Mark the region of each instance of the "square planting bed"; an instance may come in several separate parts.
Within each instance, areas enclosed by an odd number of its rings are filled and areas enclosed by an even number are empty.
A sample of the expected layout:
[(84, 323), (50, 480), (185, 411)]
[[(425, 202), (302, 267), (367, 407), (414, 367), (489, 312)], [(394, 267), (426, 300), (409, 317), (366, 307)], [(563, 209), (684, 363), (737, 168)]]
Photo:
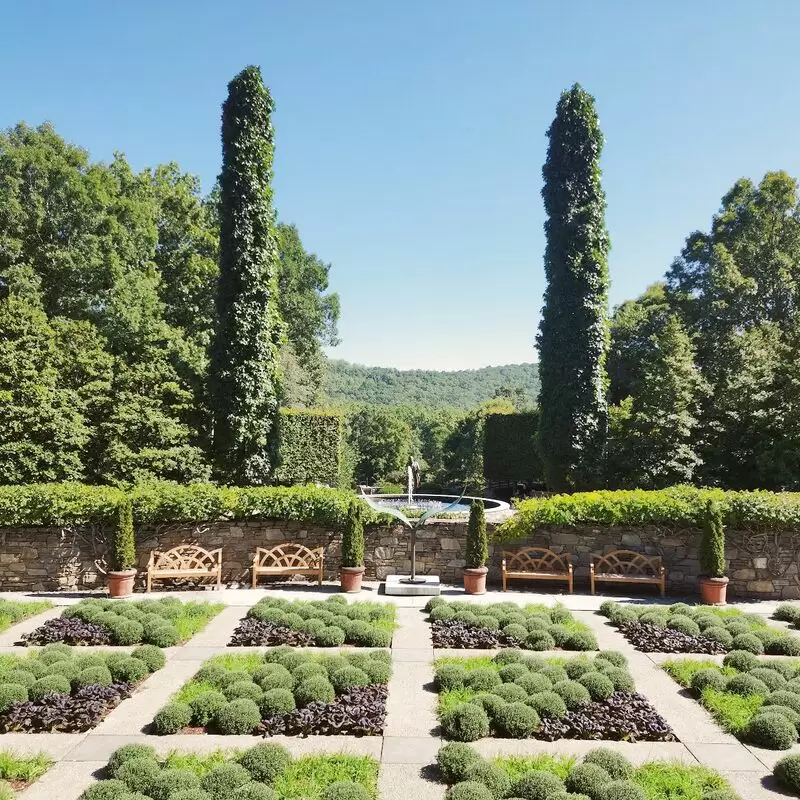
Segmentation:
[(560, 649), (576, 651), (598, 650), (598, 645), (595, 636), (587, 625), (576, 620), (564, 606), (558, 604), (553, 608), (538, 604), (531, 604), (521, 607), (511, 602), (504, 602), (486, 605), (456, 601), (451, 603), (438, 596), (427, 603), (426, 607), (432, 627), (433, 644), (435, 648), (450, 649), (493, 649), (503, 647), (520, 648), (541, 651)]
[(185, 642), (198, 632), (204, 629), (210, 620), (224, 609), (224, 605), (201, 602), (184, 603), (172, 597), (158, 600), (125, 601), (91, 597), (65, 609), (59, 618), (48, 621), (32, 632), (23, 636), (21, 643), (27, 645), (44, 645), (58, 642), (74, 645), (119, 645), (150, 644), (160, 647), (169, 647)]
[(788, 749), (797, 742), (800, 728), (800, 661), (785, 659), (765, 659), (745, 651), (732, 651), (725, 656), (722, 665), (709, 661), (690, 659), (671, 660), (664, 663), (662, 667), (713, 715), (722, 728), (748, 743), (770, 749)]
[(500, 651), (495, 657), (443, 658), (435, 663), (436, 685), (439, 694), (438, 714), (444, 737), (451, 740), (472, 741), (490, 736), (502, 738), (534, 738), (549, 741), (565, 738), (641, 741), (674, 741), (675, 736), (667, 723), (644, 697), (636, 693), (634, 683), (627, 670), (624, 654), (613, 652), (600, 652), (596, 657), (544, 658), (513, 649)]
[(448, 785), (447, 800), (501, 800), (505, 798), (550, 798), (584, 800), (692, 800), (741, 800), (724, 778), (708, 768), (677, 762), (656, 761), (634, 766), (616, 750), (600, 747), (590, 751), (580, 760), (572, 756), (544, 754), (529, 756), (500, 756), (487, 760), (469, 746), (461, 743), (450, 743), (443, 746), (436, 755), (440, 779)]
[(196, 674), (154, 718), (153, 731), (159, 734), (172, 734), (184, 731), (237, 735), (381, 735), (386, 717), (387, 684), (391, 675), (390, 654), (387, 650), (323, 654), (304, 652), (285, 646), (272, 649), (263, 654), (234, 654), (215, 657), (206, 662)]
[(230, 646), (260, 646), (283, 645), (323, 647), (338, 647), (346, 644), (361, 647), (389, 647), (395, 627), (395, 606), (390, 603), (360, 602), (349, 603), (340, 595), (334, 595), (323, 601), (290, 601), (280, 598), (266, 597), (251, 608), (235, 630), (230, 642)]
[(288, 800), (296, 798), (311, 800), (374, 800), (377, 796), (378, 763), (372, 758), (345, 754), (313, 755), (293, 759), (286, 749), (276, 743), (262, 743), (246, 751), (218, 752), (204, 755), (172, 752), (165, 758), (146, 745), (134, 744), (121, 747), (112, 755), (104, 772), (104, 778), (86, 789), (79, 800), (170, 800)]
[(607, 601), (601, 605), (599, 613), (607, 617), (636, 649), (645, 652), (721, 654), (734, 650), (745, 650), (757, 654), (800, 656), (800, 638), (769, 626), (761, 615), (743, 613), (736, 609), (707, 606), (691, 606), (681, 603), (665, 606), (637, 606)]
[(84, 731), (94, 727), (114, 708), (131, 695), (138, 685), (166, 663), (162, 650), (152, 645), (139, 646), (131, 654), (120, 652), (102, 653), (81, 651), (62, 644), (53, 644), (27, 656), (0, 655), (0, 732), (71, 732)]

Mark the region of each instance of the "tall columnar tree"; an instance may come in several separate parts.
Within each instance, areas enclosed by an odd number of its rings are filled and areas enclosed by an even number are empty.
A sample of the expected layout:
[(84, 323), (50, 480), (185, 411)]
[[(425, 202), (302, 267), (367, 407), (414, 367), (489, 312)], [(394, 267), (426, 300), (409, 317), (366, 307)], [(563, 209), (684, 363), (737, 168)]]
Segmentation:
[(213, 441), (216, 465), (220, 479), (237, 484), (264, 484), (270, 476), (271, 453), (278, 412), (279, 379), (278, 362), (282, 327), (277, 305), (278, 255), (270, 184), (274, 150), (271, 117), (273, 103), (257, 67), (247, 67), (230, 82), (222, 113), (223, 164), (220, 179), (220, 273), (216, 299), (217, 317), (214, 341), (211, 351), (209, 387), (213, 417)]
[(605, 198), (601, 185), (600, 158), (603, 140), (593, 98), (577, 84), (561, 95), (554, 120), (548, 132), (549, 148), (543, 171), (544, 185), (542, 191), (547, 217), (545, 224), (546, 246), (544, 262), (547, 284), (538, 340), (541, 384), (539, 438), (547, 483), (560, 492), (589, 485), (596, 479), (607, 428), (605, 359), (609, 341), (607, 311), (609, 238), (605, 226)]

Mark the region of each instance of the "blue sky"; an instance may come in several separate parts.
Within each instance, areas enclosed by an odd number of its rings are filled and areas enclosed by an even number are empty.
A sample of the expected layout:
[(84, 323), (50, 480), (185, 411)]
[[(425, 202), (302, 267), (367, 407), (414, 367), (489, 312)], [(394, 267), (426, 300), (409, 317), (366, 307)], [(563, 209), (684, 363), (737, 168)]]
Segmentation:
[(341, 344), (331, 355), (366, 364), (451, 370), (532, 360), (544, 285), (541, 180), (548, 128), (561, 90), (578, 81), (595, 95), (607, 143), (602, 161), (611, 239), (611, 304), (636, 295), (662, 275), (692, 229), (707, 227), (722, 195), (740, 175), (757, 179), (773, 168), (800, 175), (800, 67), (795, 53), (800, 4), (792, 0), (711, 0), (637, 3), (632, 0), (499, 0), (385, 0), (262, 0), (111, 3), (106, 0), (49, 1), (6, 6), (0, 25), (0, 125), (51, 120), (61, 134), (104, 161), (120, 149), (137, 168), (173, 160), (211, 186), (220, 167), (219, 112), (228, 80), (247, 63), (259, 64), (277, 102), (275, 200), (281, 219), (296, 222), (307, 247), (332, 264), (332, 285), (342, 298)]

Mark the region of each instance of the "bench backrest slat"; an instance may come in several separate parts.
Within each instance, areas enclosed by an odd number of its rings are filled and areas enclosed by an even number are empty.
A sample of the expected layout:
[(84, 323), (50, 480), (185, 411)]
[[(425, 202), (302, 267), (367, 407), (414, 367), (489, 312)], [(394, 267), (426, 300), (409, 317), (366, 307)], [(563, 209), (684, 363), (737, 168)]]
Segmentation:
[(311, 549), (302, 544), (292, 543), (285, 543), (268, 549), (264, 548), (257, 548), (253, 566), (267, 568), (272, 567), (305, 569), (316, 569), (320, 567), (322, 562), (324, 551), (323, 547)]
[(595, 573), (609, 574), (627, 576), (646, 576), (659, 577), (661, 572), (661, 558), (657, 556), (650, 557), (636, 551), (621, 549), (606, 554), (593, 556), (592, 565)]
[(167, 551), (152, 551), (149, 566), (156, 570), (173, 570), (202, 569), (213, 570), (220, 566), (222, 549), (210, 551), (195, 545), (180, 545)]
[(569, 562), (567, 556), (562, 556), (546, 548), (536, 547), (531, 547), (516, 552), (504, 551), (502, 555), (505, 563), (505, 569), (510, 572), (541, 572), (562, 573), (566, 574), (569, 570)]

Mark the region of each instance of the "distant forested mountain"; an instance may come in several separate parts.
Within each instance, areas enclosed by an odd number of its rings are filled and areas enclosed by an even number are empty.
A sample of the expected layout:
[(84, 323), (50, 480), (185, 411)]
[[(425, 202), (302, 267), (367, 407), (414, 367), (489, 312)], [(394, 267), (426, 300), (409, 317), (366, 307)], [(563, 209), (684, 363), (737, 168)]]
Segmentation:
[(516, 395), (530, 404), (535, 403), (539, 390), (538, 366), (533, 363), (516, 364), (457, 371), (403, 370), (381, 367), (368, 367), (339, 360), (330, 360), (324, 387), (325, 397), (330, 404), (367, 403), (381, 405), (420, 405), (432, 408), (448, 408), (471, 409), (494, 397), (499, 390), (506, 395)]

